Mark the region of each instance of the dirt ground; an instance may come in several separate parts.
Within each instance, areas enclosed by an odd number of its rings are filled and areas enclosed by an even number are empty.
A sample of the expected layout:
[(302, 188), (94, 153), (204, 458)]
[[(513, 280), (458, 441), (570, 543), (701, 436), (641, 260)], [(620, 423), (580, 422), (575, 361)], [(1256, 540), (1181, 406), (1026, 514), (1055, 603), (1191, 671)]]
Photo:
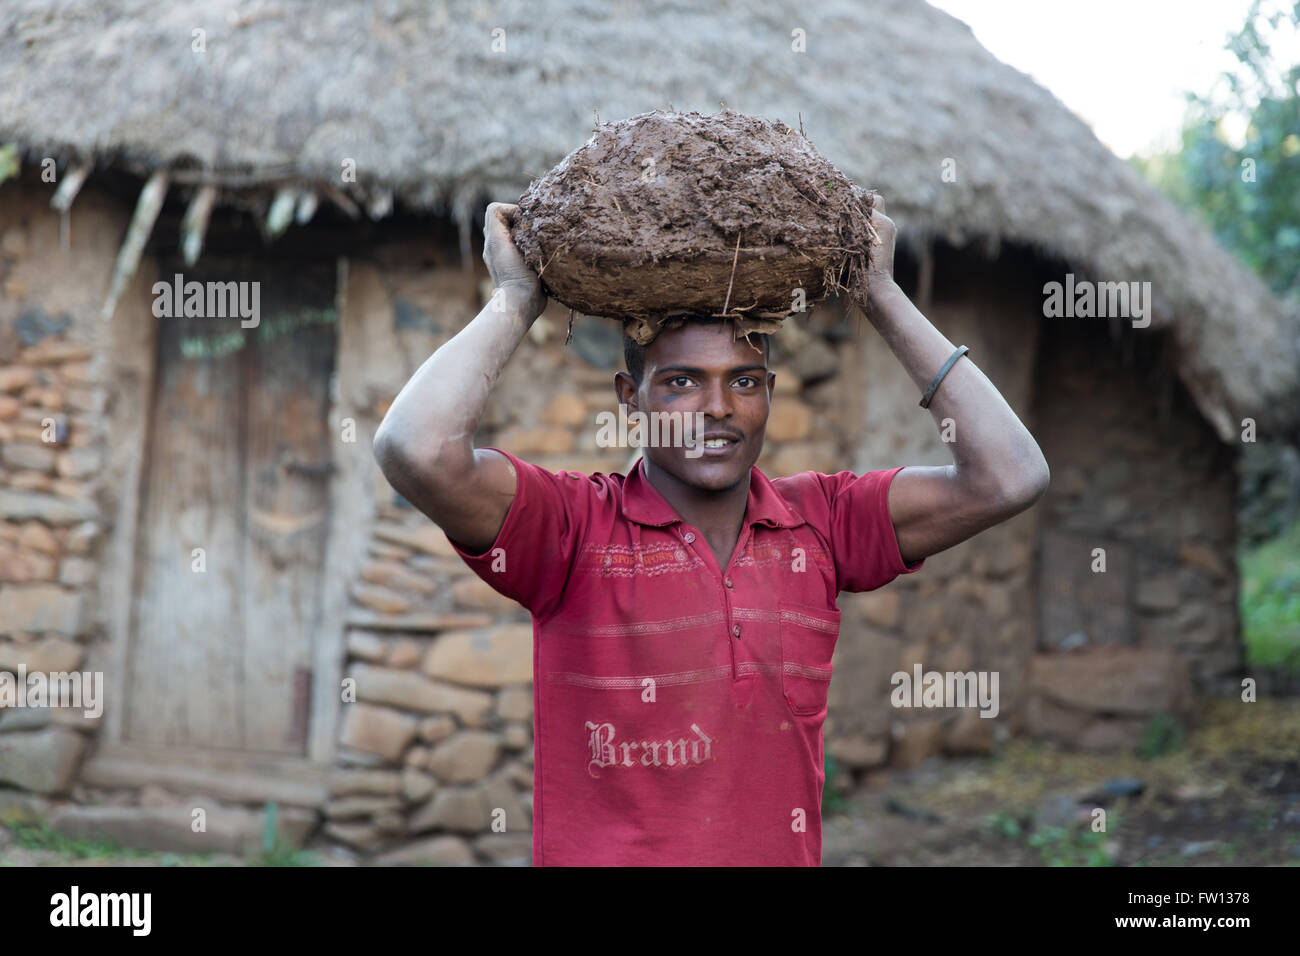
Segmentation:
[[(988, 758), (934, 759), (912, 769), (875, 772), (854, 790), (834, 797), (823, 822), (823, 866), (1010, 866), (1033, 865), (1206, 866), (1300, 866), (1300, 699), (1243, 704), (1230, 701), (1206, 701), (1199, 707), (1200, 721), (1179, 748), (1152, 758), (1074, 754), (1049, 746), (1016, 740)], [(247, 861), (232, 856), (141, 853), (73, 844), (0, 826), (0, 866), (80, 865), (89, 866), (356, 865), (352, 855), (316, 846), (277, 859)], [(1093, 810), (1106, 810), (1106, 832), (1092, 832)]]
[[(989, 758), (933, 759), (914, 769), (875, 774), (824, 819), (823, 865), (943, 866), (1096, 865), (1143, 866), (1300, 866), (1300, 700), (1244, 702), (1206, 701), (1199, 707), (1199, 724), (1179, 748), (1153, 758), (1072, 754), (1051, 746), (1015, 741)], [(1106, 810), (1105, 832), (1092, 832), (1093, 810)]]

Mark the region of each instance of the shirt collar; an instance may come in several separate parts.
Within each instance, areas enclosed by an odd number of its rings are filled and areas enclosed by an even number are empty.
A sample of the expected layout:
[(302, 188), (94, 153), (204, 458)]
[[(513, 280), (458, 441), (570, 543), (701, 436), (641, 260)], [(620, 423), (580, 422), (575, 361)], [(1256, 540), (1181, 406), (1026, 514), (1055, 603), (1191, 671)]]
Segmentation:
[[(644, 472), (644, 456), (640, 456), (624, 482), (621, 508), (623, 517), (644, 525), (665, 526), (683, 520), (650, 482)], [(755, 466), (751, 470), (748, 496), (744, 524), (762, 523), (773, 527), (794, 528), (806, 522), (790, 508), (768, 478)]]

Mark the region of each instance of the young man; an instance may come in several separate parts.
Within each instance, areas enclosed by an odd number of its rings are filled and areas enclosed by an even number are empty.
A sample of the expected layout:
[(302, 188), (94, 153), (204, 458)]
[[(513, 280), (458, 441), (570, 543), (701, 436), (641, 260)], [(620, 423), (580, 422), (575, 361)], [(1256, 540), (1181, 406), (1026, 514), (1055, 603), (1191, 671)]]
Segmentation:
[(870, 319), (921, 390), (935, 421), (954, 420), (953, 465), (768, 478), (756, 467), (776, 381), (761, 351), (726, 324), (690, 322), (662, 331), (644, 350), (627, 341), (628, 372), (615, 375), (617, 398), (632, 411), (702, 413), (708, 448), (648, 447), (628, 476), (547, 471), (500, 449), (472, 447), (471, 439), (500, 371), (546, 303), (539, 281), (512, 244), (508, 227), (517, 207), (493, 203), (486, 212), (484, 257), (496, 289), (483, 311), (423, 364), (398, 395), (376, 434), (375, 453), (390, 483), (442, 528), (467, 564), (484, 580), (531, 611), (534, 619), (535, 770), (533, 824), (534, 865), (820, 865), (823, 724), (840, 617), (836, 594), (874, 589), (919, 568), (924, 559), (1028, 508), (1048, 486), (1048, 467), (1034, 440), (988, 379), (916, 310), (892, 279), (894, 227), (878, 204), (872, 222), (881, 238), (870, 280)]

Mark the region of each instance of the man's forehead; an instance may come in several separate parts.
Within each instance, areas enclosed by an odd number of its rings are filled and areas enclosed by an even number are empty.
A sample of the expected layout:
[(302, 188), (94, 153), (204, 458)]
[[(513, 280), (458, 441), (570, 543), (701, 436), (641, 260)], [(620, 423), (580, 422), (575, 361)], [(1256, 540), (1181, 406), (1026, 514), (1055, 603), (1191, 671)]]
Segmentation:
[(735, 336), (733, 327), (725, 323), (709, 324), (687, 323), (677, 328), (663, 330), (646, 349), (647, 365), (655, 366), (689, 364), (700, 367), (715, 366), (726, 368), (739, 365), (765, 364), (763, 340), (756, 336), (750, 339)]

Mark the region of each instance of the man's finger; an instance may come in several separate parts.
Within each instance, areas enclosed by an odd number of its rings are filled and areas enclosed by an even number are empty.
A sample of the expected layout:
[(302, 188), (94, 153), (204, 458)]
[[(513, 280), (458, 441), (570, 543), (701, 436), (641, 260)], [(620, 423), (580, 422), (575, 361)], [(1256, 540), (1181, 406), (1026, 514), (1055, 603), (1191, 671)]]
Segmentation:
[(485, 215), (485, 233), (496, 221), (508, 229), (513, 218), (518, 209), (517, 205), (494, 202), (488, 205)]
[(882, 216), (886, 214), (885, 209), (885, 204), (883, 196), (878, 192), (873, 192), (873, 210), (879, 212)]
[(497, 203), (497, 212), (500, 219), (508, 225), (514, 221), (519, 211), (519, 207), (515, 204)]

